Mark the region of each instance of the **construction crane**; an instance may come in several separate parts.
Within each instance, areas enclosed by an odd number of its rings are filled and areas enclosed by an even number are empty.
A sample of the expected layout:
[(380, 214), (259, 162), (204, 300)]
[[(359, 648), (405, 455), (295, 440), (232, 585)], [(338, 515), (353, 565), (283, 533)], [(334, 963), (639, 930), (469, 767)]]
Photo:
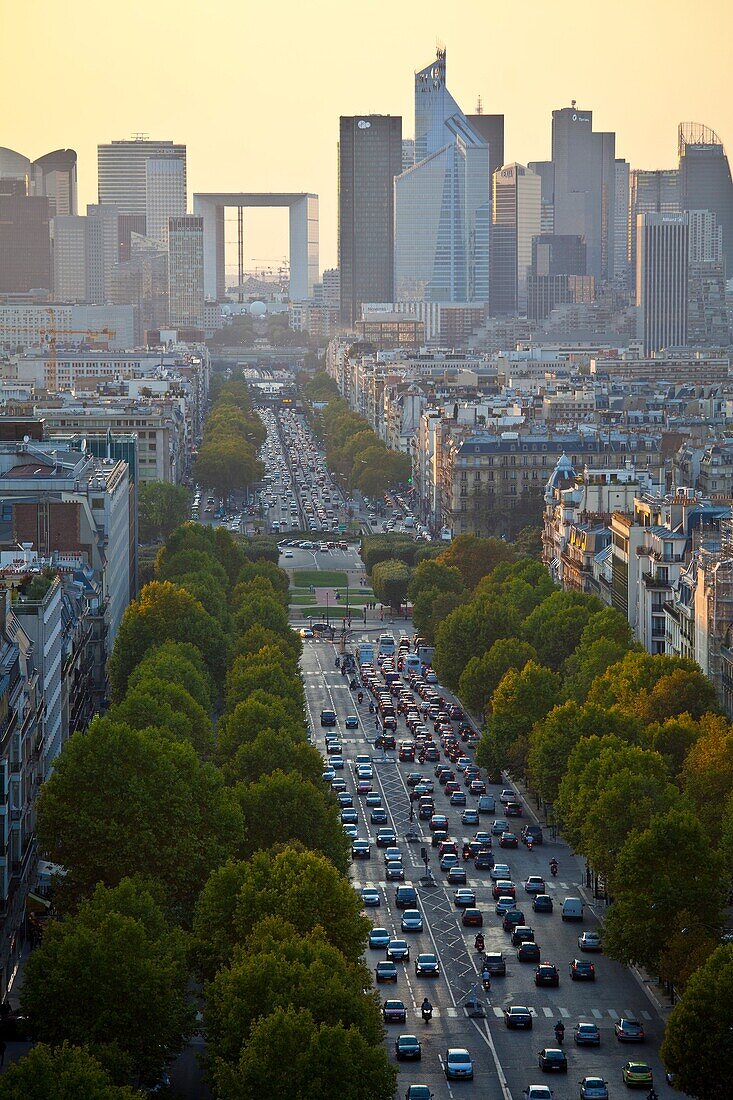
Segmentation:
[(49, 353), (47, 387), (50, 392), (55, 392), (58, 387), (57, 364), (57, 344), (59, 336), (83, 336), (93, 339), (98, 339), (102, 338), (111, 339), (116, 335), (115, 331), (104, 328), (99, 330), (83, 329), (76, 330), (57, 327), (54, 308), (48, 306), (46, 310), (50, 317), (49, 327), (41, 330), (41, 337), (46, 339)]

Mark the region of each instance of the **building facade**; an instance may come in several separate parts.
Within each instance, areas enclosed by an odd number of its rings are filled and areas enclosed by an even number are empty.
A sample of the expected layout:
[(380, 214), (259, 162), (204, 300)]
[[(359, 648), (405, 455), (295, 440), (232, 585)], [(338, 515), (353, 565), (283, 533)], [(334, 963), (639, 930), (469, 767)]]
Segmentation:
[(689, 272), (689, 226), (686, 214), (640, 214), (637, 221), (637, 261), (636, 300), (638, 312), (638, 337), (642, 342), (645, 355), (665, 349), (685, 346), (687, 342), (688, 284)]
[(150, 140), (141, 135), (131, 140), (117, 140), (98, 146), (98, 203), (115, 205), (121, 215), (136, 215), (143, 218), (147, 217), (147, 161), (151, 158), (171, 156), (183, 162), (184, 196), (186, 188), (186, 146), (167, 140)]
[(203, 329), (204, 323), (204, 268), (203, 217), (183, 216), (169, 218), (168, 239), (169, 319), (169, 325)]
[(167, 246), (169, 218), (185, 216), (186, 212), (186, 163), (184, 157), (172, 155), (150, 157), (145, 161), (146, 223), (145, 233), (148, 238), (158, 241), (162, 245)]

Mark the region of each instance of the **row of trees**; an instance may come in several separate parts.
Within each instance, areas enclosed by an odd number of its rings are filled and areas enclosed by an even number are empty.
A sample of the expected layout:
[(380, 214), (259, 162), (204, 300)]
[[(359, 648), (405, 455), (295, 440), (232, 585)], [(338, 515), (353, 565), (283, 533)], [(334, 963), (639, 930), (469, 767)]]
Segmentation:
[(329, 466), (346, 480), (350, 488), (359, 490), (371, 498), (380, 499), (388, 488), (407, 482), (411, 472), (410, 456), (392, 450), (378, 437), (364, 418), (351, 411), (348, 405), (339, 395), (335, 383), (324, 373), (319, 373), (304, 388), (304, 395), (311, 405), (313, 427), (324, 445)]
[(217, 496), (227, 501), (234, 490), (244, 490), (262, 477), (263, 467), (257, 455), (266, 435), (263, 423), (253, 411), (248, 388), (244, 382), (234, 380), (220, 383), (218, 378), (212, 388), (214, 392), (213, 408), (206, 420), (202, 444), (194, 465), (194, 481), (205, 489), (214, 491)]
[[(44, 1080), (55, 1080), (54, 1096), (124, 1097), (153, 1082), (191, 1035), (195, 1021), (190, 991), (192, 974), (204, 982), (208, 1077), (219, 1096), (291, 1096), (294, 1078), (303, 1097), (333, 1091), (345, 1057), (357, 1077), (347, 1098), (391, 1097), (395, 1080), (381, 1043), (381, 1020), (368, 975), (360, 961), (368, 926), (344, 874), (349, 853), (334, 797), (321, 781), (322, 758), (308, 741), (302, 681), (298, 672), (301, 641), (287, 626), (287, 577), (269, 558), (269, 547), (234, 539), (227, 531), (187, 524), (173, 532), (157, 557), (156, 578), (127, 609), (109, 665), (111, 708), (68, 741), (38, 801), (38, 839), (45, 855), (65, 868), (55, 896), (56, 915), (27, 964), (22, 1000), (41, 1043), (0, 1079), (0, 1097), (36, 1095)], [(293, 972), (304, 975), (294, 995)]]

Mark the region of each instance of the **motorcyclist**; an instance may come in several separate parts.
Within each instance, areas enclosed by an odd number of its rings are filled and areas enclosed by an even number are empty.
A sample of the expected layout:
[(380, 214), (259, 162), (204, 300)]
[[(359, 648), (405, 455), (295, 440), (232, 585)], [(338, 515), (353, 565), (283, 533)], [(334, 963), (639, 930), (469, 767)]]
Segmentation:
[(527, 839), (526, 842), (526, 846), (528, 851), (532, 851), (534, 842), (533, 843), (533, 839), (530, 834)]
[(464, 861), (468, 860), (470, 856), (470, 846), (468, 843), (464, 843), (462, 851), (462, 857)]
[(555, 858), (551, 859), (549, 864), (552, 875), (556, 877), (558, 870), (558, 862)]
[(421, 1012), (423, 1019), (427, 1020), (431, 1017), (433, 1010), (432, 1004), (426, 996), (421, 1005)]
[(341, 663), (340, 661), (340, 657), (336, 655), (335, 662), (335, 666), (336, 668), (340, 668)]
[(373, 714), (375, 709), (374, 707), (374, 703), (370, 700), (369, 707), (369, 714)]
[(480, 933), (478, 933), (475, 938), (474, 944), (476, 952), (482, 953), (485, 948), (485, 943), (483, 935)]
[(564, 1023), (560, 1019), (556, 1024), (554, 1030), (556, 1039), (561, 1045), (564, 1039), (565, 1029)]
[(485, 963), (482, 969), (481, 975), (483, 984), (485, 990), (489, 991), (491, 984), (491, 974), (487, 964)]
[(359, 691), (357, 697), (358, 703), (362, 705), (363, 699), (363, 692)]

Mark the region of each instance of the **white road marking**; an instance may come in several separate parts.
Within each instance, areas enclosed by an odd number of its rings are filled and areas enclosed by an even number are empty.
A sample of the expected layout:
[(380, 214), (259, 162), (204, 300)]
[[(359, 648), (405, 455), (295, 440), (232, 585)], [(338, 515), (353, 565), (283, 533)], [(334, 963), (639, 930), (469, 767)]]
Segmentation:
[(593, 1015), (596, 1019), (602, 1019), (603, 1017), (603, 1013), (599, 1010), (594, 1008), (591, 1010)]
[(560, 1007), (558, 1011), (559, 1011), (560, 1015), (565, 1018), (569, 1018), (571, 1014), (570, 1011), (565, 1008), (561, 1007)]
[(543, 1012), (546, 1018), (552, 1018), (554, 1014), (552, 1010), (551, 1009), (547, 1007), (543, 1007)]

